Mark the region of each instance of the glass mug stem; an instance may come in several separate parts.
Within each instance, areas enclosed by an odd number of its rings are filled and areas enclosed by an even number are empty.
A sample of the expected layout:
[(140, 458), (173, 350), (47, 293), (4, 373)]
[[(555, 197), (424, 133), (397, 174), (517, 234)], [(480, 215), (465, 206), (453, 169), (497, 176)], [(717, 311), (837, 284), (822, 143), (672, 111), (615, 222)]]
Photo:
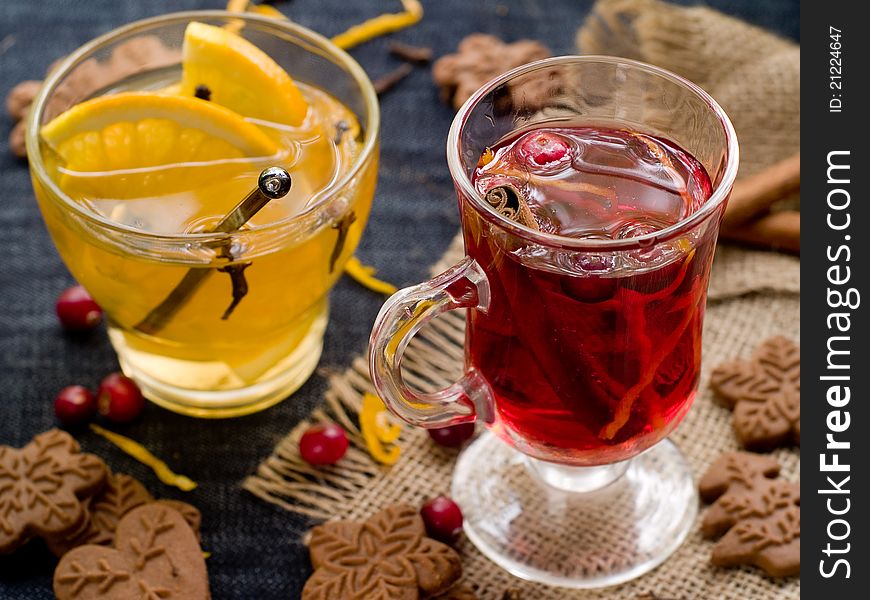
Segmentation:
[(374, 324), (369, 347), (370, 369), (374, 385), (390, 410), (412, 425), (427, 428), (435, 428), (478, 420), (491, 424), (494, 419), (494, 404), (492, 391), (486, 379), (475, 369), (469, 368), (459, 381), (440, 391), (426, 393), (414, 390), (405, 384), (401, 371), (404, 352), (414, 335), (428, 322), (445, 312), (462, 308), (486, 311), (490, 302), (490, 286), (485, 274), (475, 259), (467, 257), (448, 270), (428, 281), (399, 291), (389, 298), (380, 311)]

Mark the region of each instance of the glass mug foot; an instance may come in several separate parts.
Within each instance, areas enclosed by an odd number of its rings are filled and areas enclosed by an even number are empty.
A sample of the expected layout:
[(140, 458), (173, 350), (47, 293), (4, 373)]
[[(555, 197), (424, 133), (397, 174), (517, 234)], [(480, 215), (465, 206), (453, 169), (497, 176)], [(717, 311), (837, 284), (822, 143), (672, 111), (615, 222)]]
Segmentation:
[(698, 508), (698, 499), (691, 471), (682, 453), (672, 442), (666, 440), (624, 463), (599, 467), (568, 467), (536, 461), (521, 454), (490, 433), (484, 433), (459, 456), (454, 474), (451, 495), (464, 512), (464, 531), (472, 543), (486, 556), (500, 567), (520, 578), (549, 585), (578, 589), (611, 586), (631, 580), (657, 567), (677, 549), (693, 527)]

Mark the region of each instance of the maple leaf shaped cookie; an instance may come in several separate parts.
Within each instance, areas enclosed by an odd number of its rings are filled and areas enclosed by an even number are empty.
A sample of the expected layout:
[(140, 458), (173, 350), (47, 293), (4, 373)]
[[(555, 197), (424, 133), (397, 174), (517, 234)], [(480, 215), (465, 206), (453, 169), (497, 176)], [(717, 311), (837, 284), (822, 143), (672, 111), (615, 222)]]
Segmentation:
[(95, 545), (80, 546), (65, 554), (55, 570), (53, 584), (56, 597), (61, 600), (208, 600), (210, 596), (205, 561), (195, 535), (180, 513), (167, 506), (156, 503), (149, 503), (133, 509), (122, 518), (116, 530), (114, 548)]
[(767, 450), (784, 445), (800, 444), (800, 347), (784, 337), (774, 337), (763, 342), (748, 361), (731, 361), (719, 365), (711, 374), (711, 386), (721, 401), (734, 411), (734, 428), (738, 438), (744, 447), (753, 450)]
[(702, 497), (713, 504), (704, 516), (701, 529), (705, 536), (711, 538), (722, 536), (713, 548), (711, 562), (718, 566), (753, 565), (761, 568), (774, 577), (796, 575), (800, 572), (800, 485), (774, 478), (779, 474), (779, 464), (771, 457), (744, 452), (728, 452), (717, 459), (700, 481), (699, 490)]
[(57, 556), (61, 556), (73, 548), (84, 544), (111, 545), (114, 539), (114, 534), (121, 517), (134, 508), (152, 500), (150, 493), (136, 479), (124, 474), (112, 474), (108, 478), (104, 489), (88, 502), (86, 521), (83, 527), (72, 535), (47, 540), (47, 546)]
[(115, 538), (115, 532), (121, 518), (133, 509), (143, 504), (151, 502), (169, 507), (179, 512), (191, 528), (199, 541), (201, 521), (201, 512), (190, 504), (174, 500), (155, 500), (139, 481), (126, 474), (113, 474), (108, 477), (107, 482), (103, 489), (86, 503), (86, 519), (82, 526), (71, 535), (46, 539), (48, 549), (59, 558), (74, 548), (86, 544), (111, 546)]
[(0, 445), (0, 553), (11, 552), (34, 535), (47, 538), (61, 536), (72, 532), (82, 524), (84, 517), (83, 499), (91, 496), (103, 486), (108, 472), (104, 462), (94, 455), (81, 453), (78, 443), (67, 433), (54, 429), (38, 435), (27, 445), (20, 449)]
[(426, 537), (424, 524), (416, 509), (409, 505), (395, 505), (377, 513), (364, 522), (334, 521), (315, 527), (312, 531), (309, 547), (314, 573), (303, 589), (302, 600), (413, 600), (438, 594), (449, 589), (461, 576), (462, 569), (459, 555), (449, 546)]
[[(509, 44), (492, 35), (481, 33), (474, 33), (463, 39), (458, 46), (456, 53), (443, 56), (434, 63), (432, 70), (433, 80), (441, 90), (442, 101), (449, 102), (457, 109), (483, 85), (492, 79), (514, 68), (536, 60), (551, 56), (549, 49), (539, 42), (532, 40), (521, 40)], [(548, 74), (541, 77), (528, 76), (523, 82), (523, 95), (527, 96), (525, 104), (533, 104), (538, 103), (563, 85), (558, 81), (554, 81)]]

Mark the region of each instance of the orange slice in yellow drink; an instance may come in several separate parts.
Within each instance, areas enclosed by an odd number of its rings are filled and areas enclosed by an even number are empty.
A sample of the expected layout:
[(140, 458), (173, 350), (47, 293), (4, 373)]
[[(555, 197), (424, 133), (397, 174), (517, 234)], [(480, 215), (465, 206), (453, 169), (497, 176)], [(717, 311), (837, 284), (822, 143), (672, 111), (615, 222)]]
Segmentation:
[(182, 53), (182, 76), (180, 93), (185, 96), (193, 97), (198, 89), (208, 94), (210, 101), (223, 106), (245, 117), (293, 126), (301, 124), (308, 112), (308, 104), (288, 73), (263, 51), (239, 35), (227, 29), (192, 21), (186, 28)]
[(60, 185), (67, 193), (99, 198), (125, 198), (155, 196), (194, 188), (199, 182), (224, 177), (235, 168), (244, 168), (249, 159), (273, 156), (278, 152), (277, 144), (254, 125), (224, 107), (198, 99), (144, 92), (128, 92), (95, 98), (76, 105), (43, 127), (40, 135), (59, 159)]

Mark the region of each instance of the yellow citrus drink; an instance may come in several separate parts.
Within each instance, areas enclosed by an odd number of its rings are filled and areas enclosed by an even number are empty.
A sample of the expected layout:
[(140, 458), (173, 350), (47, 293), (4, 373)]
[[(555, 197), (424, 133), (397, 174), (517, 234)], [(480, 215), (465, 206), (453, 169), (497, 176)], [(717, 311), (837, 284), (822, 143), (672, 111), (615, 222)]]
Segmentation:
[[(34, 169), (34, 186), (45, 220), (61, 256), (76, 279), (87, 288), (109, 317), (109, 334), (124, 370), (138, 381), (149, 398), (172, 409), (194, 415), (218, 417), (249, 413), (284, 398), (308, 378), (319, 358), (328, 311), (328, 293), (358, 243), (371, 208), (377, 165), (376, 144), (355, 111), (325, 89), (293, 80), (287, 70), (232, 27), (191, 22), (186, 25), (178, 63), (129, 75), (40, 122), (39, 145), (41, 178)], [(215, 229), (258, 185), (259, 174), (272, 166), (287, 170), (293, 185), (283, 197), (273, 199), (231, 231)]]

